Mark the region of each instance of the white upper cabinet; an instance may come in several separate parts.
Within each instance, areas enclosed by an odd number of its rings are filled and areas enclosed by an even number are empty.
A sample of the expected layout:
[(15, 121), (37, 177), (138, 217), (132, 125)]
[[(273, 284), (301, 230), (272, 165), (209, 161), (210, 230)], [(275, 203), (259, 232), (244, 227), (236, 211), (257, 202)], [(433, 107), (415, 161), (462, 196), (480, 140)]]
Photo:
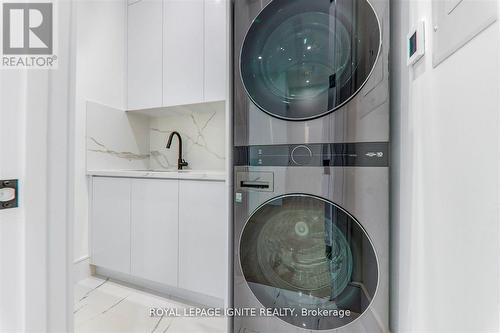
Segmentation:
[(140, 0), (136, 2), (130, 0), (128, 20), (128, 109), (142, 109), (226, 100), (227, 34), (227, 0)]
[(204, 44), (203, 28), (204, 16), (204, 4), (203, 0), (164, 0), (164, 8), (163, 53), (164, 51), (163, 82), (164, 87), (163, 94), (164, 106), (199, 103), (204, 102), (204, 83), (203, 79), (204, 61), (204, 54), (203, 50)]
[(205, 57), (204, 61), (205, 65), (204, 72), (204, 101), (218, 101), (226, 99), (226, 82), (227, 50), (226, 43), (227, 27), (228, 23), (226, 17), (226, 1), (222, 0), (205, 0), (204, 27), (205, 31), (204, 52)]
[(128, 109), (141, 109), (157, 107), (162, 105), (162, 66), (163, 62), (162, 51), (162, 29), (163, 23), (162, 11), (163, 5), (162, 0), (143, 0), (131, 3), (128, 7), (128, 14), (127, 59), (128, 75), (127, 89)]

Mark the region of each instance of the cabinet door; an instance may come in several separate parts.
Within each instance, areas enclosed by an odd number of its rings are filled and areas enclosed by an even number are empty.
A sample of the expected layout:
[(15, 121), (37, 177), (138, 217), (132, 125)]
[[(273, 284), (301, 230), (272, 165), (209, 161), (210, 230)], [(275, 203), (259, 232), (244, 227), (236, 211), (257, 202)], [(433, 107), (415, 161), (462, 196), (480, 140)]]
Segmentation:
[(203, 95), (204, 81), (203, 77), (204, 63), (204, 39), (203, 35), (204, 9), (204, 5), (203, 0), (164, 0), (164, 60), (163, 67), (164, 71), (163, 80), (164, 87), (163, 92), (165, 106), (198, 103), (203, 102)]
[(128, 109), (142, 109), (162, 106), (162, 9), (163, 7), (162, 0), (143, 0), (134, 3), (128, 6), (128, 37), (127, 51), (128, 59), (127, 63), (128, 71), (127, 87), (128, 105)]
[(186, 181), (180, 181), (179, 191), (179, 287), (189, 290), (220, 298), (225, 296), (227, 257), (227, 225), (225, 196), (225, 183), (221, 182), (197, 181)]
[(218, 101), (226, 99), (226, 89), (227, 75), (226, 71), (227, 63), (227, 19), (226, 11), (227, 1), (215, 0), (205, 0), (205, 42), (204, 89), (205, 101)]
[(178, 180), (160, 180), (132, 179), (131, 208), (131, 271), (132, 275), (172, 286), (177, 286), (178, 258)]
[(91, 247), (92, 263), (97, 266), (124, 273), (130, 274), (130, 179), (94, 177), (92, 182), (93, 186), (92, 191)]

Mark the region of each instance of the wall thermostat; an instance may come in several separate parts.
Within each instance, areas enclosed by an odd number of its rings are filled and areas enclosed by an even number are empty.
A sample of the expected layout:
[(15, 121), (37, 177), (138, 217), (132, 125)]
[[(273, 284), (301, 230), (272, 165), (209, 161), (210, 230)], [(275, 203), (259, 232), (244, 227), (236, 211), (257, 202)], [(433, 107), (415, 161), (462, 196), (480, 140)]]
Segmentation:
[(414, 64), (424, 55), (425, 51), (425, 32), (424, 21), (420, 21), (418, 24), (411, 29), (407, 37), (407, 48), (408, 52), (407, 65), (409, 66)]

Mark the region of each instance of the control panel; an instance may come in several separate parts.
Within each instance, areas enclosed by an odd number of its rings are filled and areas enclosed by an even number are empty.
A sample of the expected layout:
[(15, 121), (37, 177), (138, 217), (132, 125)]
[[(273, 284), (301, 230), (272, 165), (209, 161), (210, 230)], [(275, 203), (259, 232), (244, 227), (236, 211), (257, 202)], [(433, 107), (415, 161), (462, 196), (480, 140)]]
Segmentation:
[(276, 166), (299, 167), (318, 167), (339, 166), (384, 167), (388, 166), (389, 160), (389, 144), (386, 142), (365, 142), (361, 143), (343, 143), (321, 144), (281, 145), (254, 146), (236, 147), (234, 153), (235, 165), (244, 166)]

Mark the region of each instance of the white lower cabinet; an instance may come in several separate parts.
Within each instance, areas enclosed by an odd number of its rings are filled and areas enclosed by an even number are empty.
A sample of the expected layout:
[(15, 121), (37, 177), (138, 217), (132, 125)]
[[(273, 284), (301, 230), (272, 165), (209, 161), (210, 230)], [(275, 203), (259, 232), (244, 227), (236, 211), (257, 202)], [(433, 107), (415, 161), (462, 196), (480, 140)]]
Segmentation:
[(179, 189), (179, 287), (222, 299), (224, 298), (227, 281), (226, 274), (227, 260), (226, 249), (227, 243), (226, 212), (225, 191), (225, 183), (221, 182), (193, 181), (180, 181)]
[(130, 224), (130, 179), (114, 178), (106, 178), (94, 177), (92, 184), (92, 204), (91, 247), (91, 261), (94, 265), (104, 267), (119, 272), (128, 274), (130, 271), (130, 237), (131, 233)]
[(173, 286), (177, 286), (178, 264), (178, 180), (160, 180), (132, 179), (131, 188), (131, 275)]
[(93, 177), (92, 182), (91, 237), (91, 261), (96, 266), (173, 287), (177, 287), (197, 293), (224, 299), (227, 286), (227, 269), (228, 265), (227, 250), (226, 194), (224, 182), (212, 181)]

